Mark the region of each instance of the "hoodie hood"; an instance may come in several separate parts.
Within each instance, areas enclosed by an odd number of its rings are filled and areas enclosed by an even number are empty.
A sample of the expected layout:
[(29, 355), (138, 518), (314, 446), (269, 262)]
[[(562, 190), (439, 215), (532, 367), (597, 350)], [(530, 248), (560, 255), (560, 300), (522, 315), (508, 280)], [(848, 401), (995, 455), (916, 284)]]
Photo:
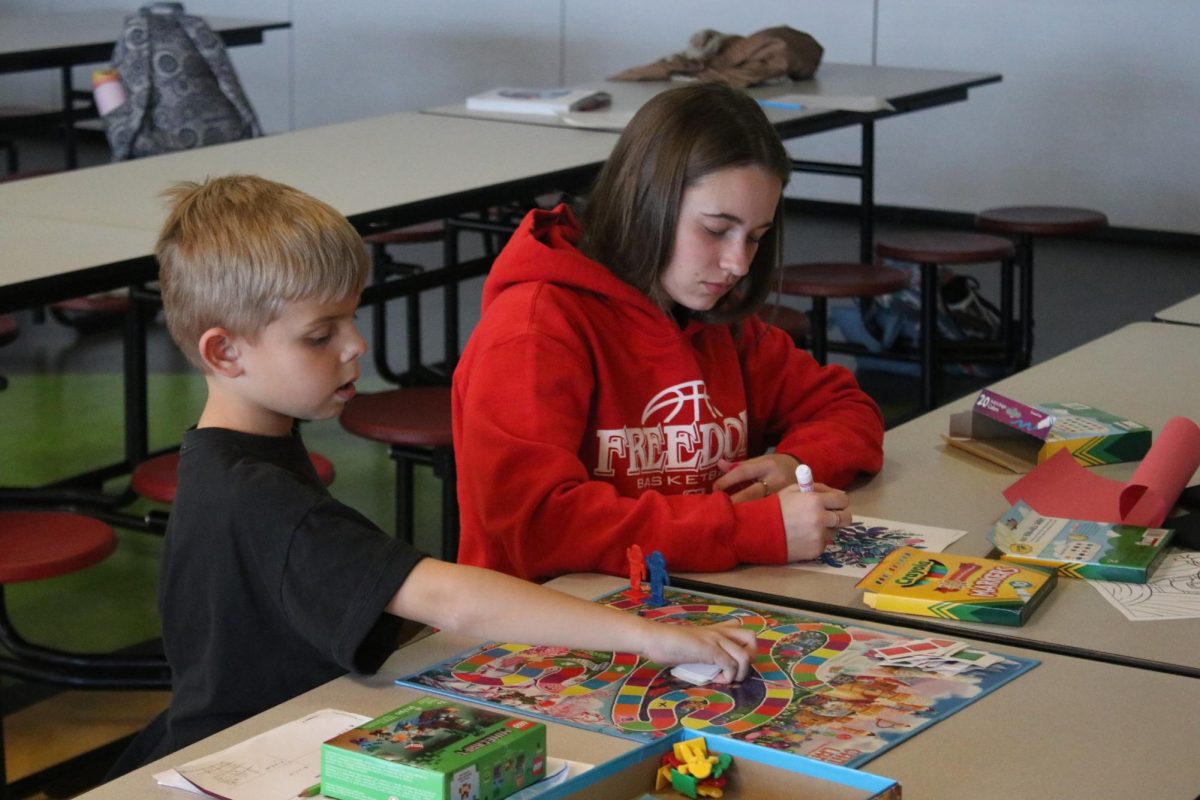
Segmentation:
[(485, 282), (482, 300), (483, 313), (505, 291), (521, 284), (545, 282), (600, 296), (623, 306), (623, 313), (656, 325), (668, 324), (678, 330), (671, 318), (638, 289), (618, 278), (604, 266), (584, 256), (577, 248), (582, 232), (574, 214), (566, 204), (561, 204), (551, 210), (536, 209), (529, 212), (497, 258)]

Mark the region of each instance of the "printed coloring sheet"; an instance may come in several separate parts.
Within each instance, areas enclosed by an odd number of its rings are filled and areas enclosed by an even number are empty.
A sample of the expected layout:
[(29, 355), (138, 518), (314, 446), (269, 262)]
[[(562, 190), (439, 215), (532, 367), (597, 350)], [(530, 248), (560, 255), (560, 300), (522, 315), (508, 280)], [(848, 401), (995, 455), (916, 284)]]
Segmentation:
[(1141, 584), (1106, 581), (1089, 581), (1107, 600), (1131, 621), (1146, 621), (1200, 617), (1200, 552), (1175, 551), (1166, 555), (1147, 583)]
[(949, 529), (867, 517), (857, 517), (852, 524), (838, 529), (835, 539), (817, 560), (792, 564), (793, 568), (862, 578), (894, 548), (905, 545), (932, 552), (940, 552), (963, 535), (966, 531)]

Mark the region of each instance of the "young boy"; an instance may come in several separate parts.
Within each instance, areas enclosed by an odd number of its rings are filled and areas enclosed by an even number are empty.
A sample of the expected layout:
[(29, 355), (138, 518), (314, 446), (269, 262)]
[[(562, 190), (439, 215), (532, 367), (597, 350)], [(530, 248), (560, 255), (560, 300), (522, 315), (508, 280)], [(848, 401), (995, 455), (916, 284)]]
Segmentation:
[(294, 421), (333, 418), (353, 396), (365, 345), (353, 321), (369, 266), (364, 248), (352, 226), (332, 208), (293, 188), (252, 176), (234, 176), (180, 185), (166, 192), (173, 204), (157, 245), (164, 308), (172, 339), (205, 375), (208, 396), (198, 424), (182, 440), (178, 491), (166, 534), (159, 596), (165, 650), (174, 675), (170, 708), (141, 734), (112, 773), (164, 755), (347, 672), (374, 673), (394, 649), (402, 619), (482, 638), (639, 653), (659, 663), (706, 662), (720, 665), (724, 682), (745, 678), (754, 637), (751, 631), (731, 626), (693, 627), (658, 624), (494, 572), (427, 558), (330, 496), (314, 473)]

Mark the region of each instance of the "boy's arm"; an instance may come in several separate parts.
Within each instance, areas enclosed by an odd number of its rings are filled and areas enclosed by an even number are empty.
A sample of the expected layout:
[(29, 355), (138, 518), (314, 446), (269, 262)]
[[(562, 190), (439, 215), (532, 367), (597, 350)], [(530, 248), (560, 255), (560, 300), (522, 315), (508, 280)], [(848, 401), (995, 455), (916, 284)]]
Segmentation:
[(457, 633), (497, 641), (552, 645), (583, 649), (637, 653), (660, 664), (709, 663), (722, 667), (720, 679), (726, 682), (745, 679), (756, 637), (751, 630), (731, 625), (695, 627), (656, 623), (498, 572), (426, 558), (415, 567), (386, 608), (389, 613)]

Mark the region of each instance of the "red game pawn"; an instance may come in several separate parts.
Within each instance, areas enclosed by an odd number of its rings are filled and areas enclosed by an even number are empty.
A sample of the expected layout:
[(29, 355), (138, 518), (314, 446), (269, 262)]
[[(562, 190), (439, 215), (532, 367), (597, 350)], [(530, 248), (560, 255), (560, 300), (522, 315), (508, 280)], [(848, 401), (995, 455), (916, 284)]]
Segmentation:
[(636, 601), (640, 601), (646, 596), (642, 584), (646, 576), (646, 571), (643, 553), (639, 545), (633, 544), (627, 548), (626, 552), (629, 566), (630, 587), (628, 593), (629, 597)]

